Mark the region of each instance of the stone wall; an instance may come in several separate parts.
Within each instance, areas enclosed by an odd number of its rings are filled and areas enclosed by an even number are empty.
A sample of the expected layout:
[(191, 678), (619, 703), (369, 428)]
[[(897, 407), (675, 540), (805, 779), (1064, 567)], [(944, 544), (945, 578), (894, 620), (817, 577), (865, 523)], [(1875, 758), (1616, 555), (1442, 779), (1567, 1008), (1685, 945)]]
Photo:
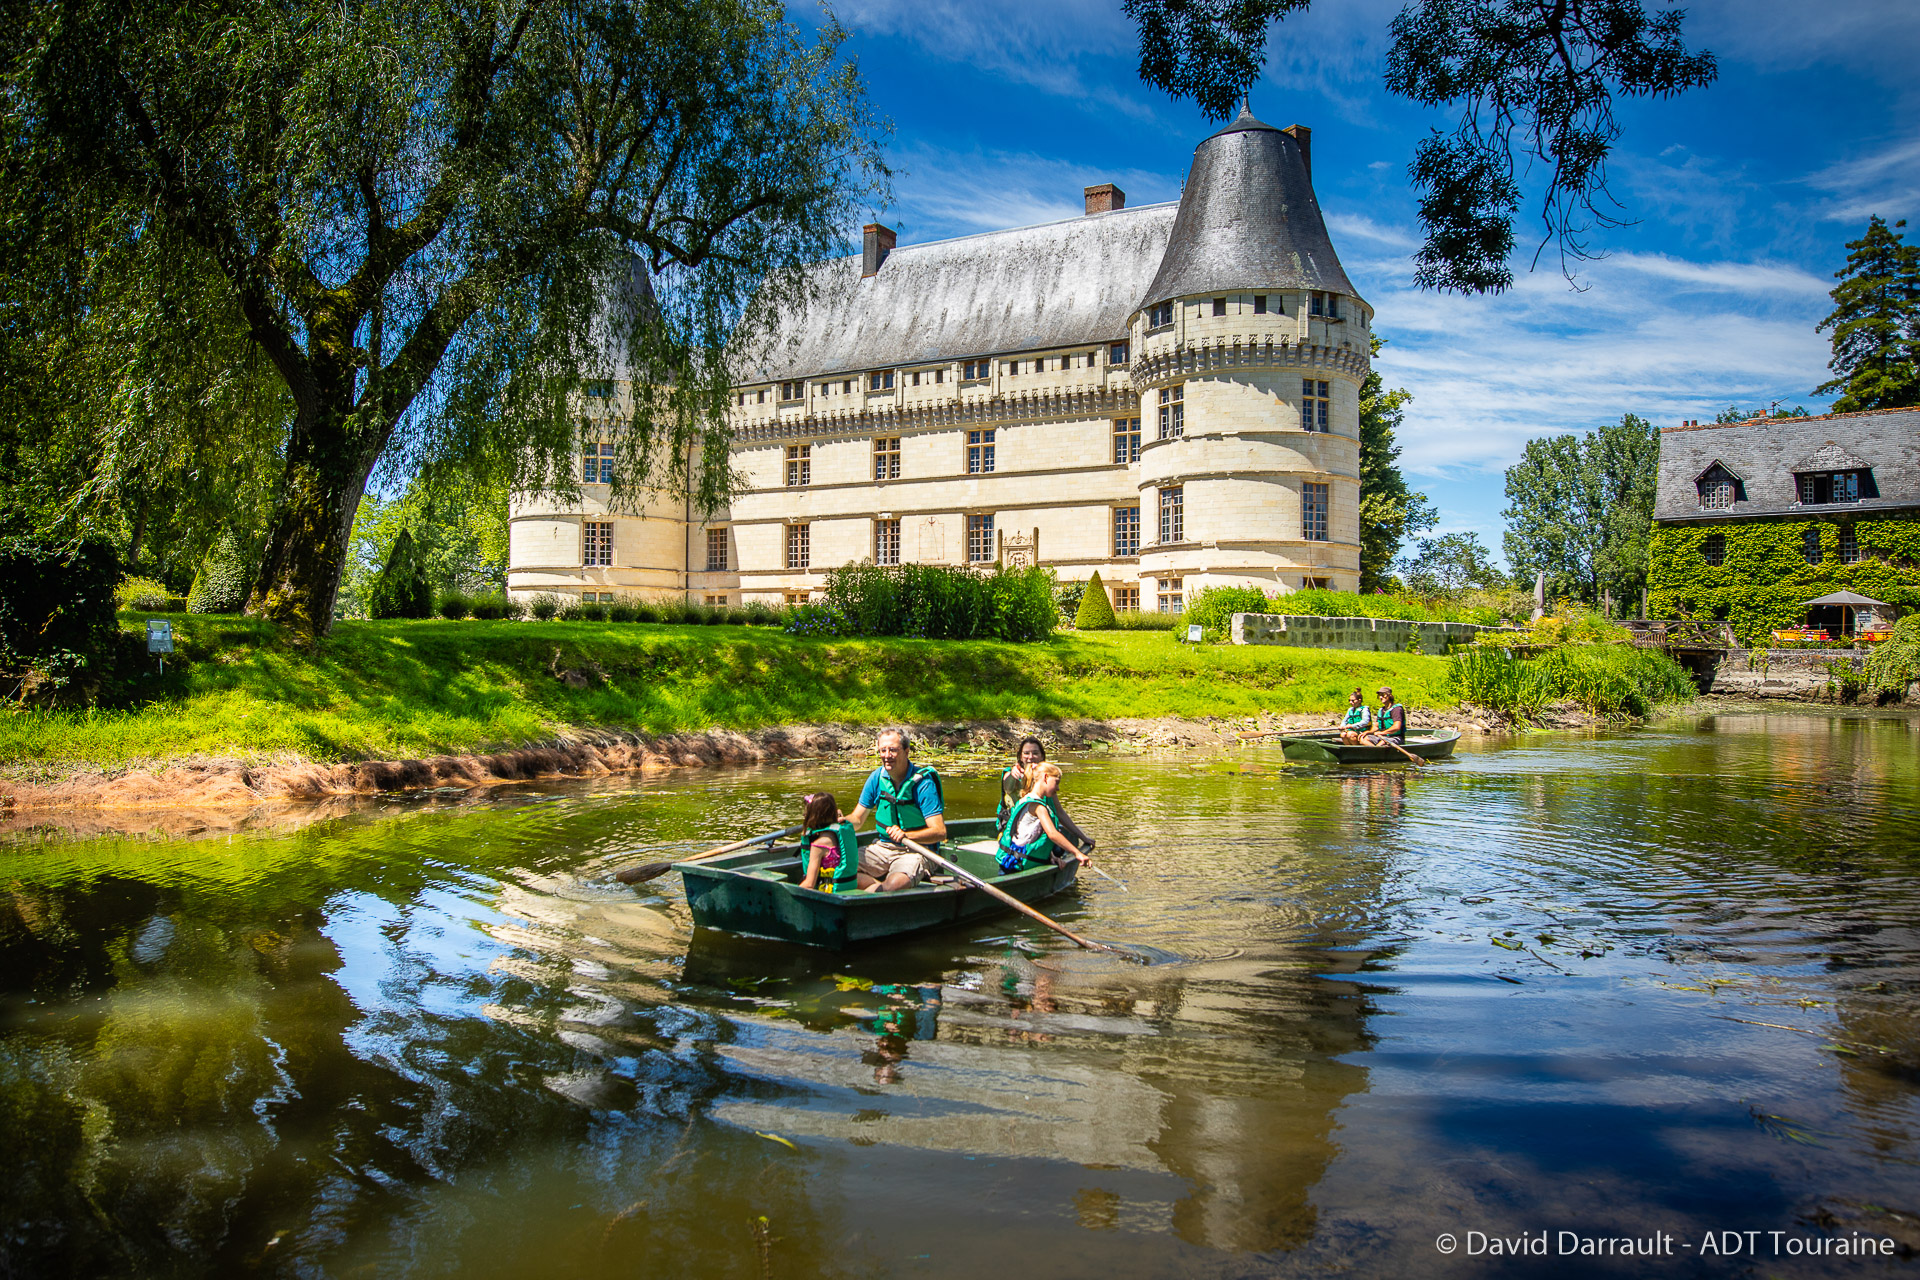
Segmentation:
[(1463, 623), (1421, 623), (1392, 619), (1261, 614), (1248, 613), (1232, 616), (1231, 637), (1234, 644), (1260, 644), (1382, 652), (1406, 652), (1417, 634), (1420, 653), (1443, 656), (1451, 645), (1471, 643), (1479, 632), (1493, 628)]
[(1852, 649), (1732, 650), (1725, 651), (1718, 659), (1687, 663), (1706, 692), (1719, 695), (1800, 700), (1834, 701), (1830, 664), (1842, 664), (1839, 670), (1858, 669), (1864, 665), (1865, 654)]

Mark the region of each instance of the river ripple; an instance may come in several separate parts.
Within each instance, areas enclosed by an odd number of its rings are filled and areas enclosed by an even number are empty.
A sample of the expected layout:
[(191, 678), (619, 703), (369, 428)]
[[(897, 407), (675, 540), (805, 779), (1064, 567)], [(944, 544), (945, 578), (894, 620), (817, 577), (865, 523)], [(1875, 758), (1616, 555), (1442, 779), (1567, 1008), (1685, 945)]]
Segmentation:
[[(1418, 772), (1289, 770), (1271, 745), (1220, 755), (1072, 759), (1067, 799), (1127, 892), (1096, 878), (1050, 908), (1074, 929), (1174, 957), (1146, 968), (1073, 951), (1045, 931), (1004, 922), (838, 957), (692, 931), (675, 878), (628, 890), (605, 877), (636, 848), (676, 851), (791, 822), (802, 791), (857, 788), (858, 769), (805, 766), (369, 804), (297, 828), (197, 839), (27, 835), (0, 847), (5, 1002), (0, 1029), (0, 1144), (11, 1161), (0, 1269), (7, 1274), (971, 1275), (985, 1268), (1075, 1276), (1354, 1274), (1859, 1275), (1859, 1260), (1772, 1254), (1794, 1242), (1914, 1232), (1886, 1211), (1919, 1211), (1920, 1042), (1914, 1019), (1920, 964), (1920, 731), (1898, 716), (1724, 715), (1629, 734), (1521, 739)], [(1670, 1258), (1470, 1257), (1477, 1240), (1529, 1240), (1672, 1235)], [(990, 810), (991, 768), (958, 763), (947, 791), (955, 813)], [(1708, 1232), (1758, 1232), (1759, 1257), (1700, 1257)]]

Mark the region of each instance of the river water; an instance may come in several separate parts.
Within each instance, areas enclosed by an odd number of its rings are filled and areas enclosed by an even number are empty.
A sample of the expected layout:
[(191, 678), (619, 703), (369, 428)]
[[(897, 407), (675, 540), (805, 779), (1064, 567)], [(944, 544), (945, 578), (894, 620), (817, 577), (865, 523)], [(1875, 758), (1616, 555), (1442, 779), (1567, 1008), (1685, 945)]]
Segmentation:
[[(1002, 921), (838, 957), (692, 931), (676, 876), (628, 889), (606, 879), (636, 849), (676, 853), (797, 821), (797, 796), (826, 786), (850, 806), (862, 770), (842, 762), (369, 803), (301, 827), (194, 838), (30, 832), (0, 844), (0, 1158), (0, 1275), (909, 1276), (1897, 1275), (1920, 1262), (1833, 1253), (1867, 1238), (1920, 1243), (1920, 722), (1888, 716), (1805, 713), (1713, 715), (1629, 733), (1503, 740), (1425, 771), (1284, 768), (1279, 751), (1071, 757), (1065, 798), (1126, 890), (1093, 877), (1048, 907), (1073, 929), (1168, 956), (1147, 967), (1079, 951), (1041, 928)], [(949, 773), (950, 812), (991, 812), (993, 762), (957, 760)]]

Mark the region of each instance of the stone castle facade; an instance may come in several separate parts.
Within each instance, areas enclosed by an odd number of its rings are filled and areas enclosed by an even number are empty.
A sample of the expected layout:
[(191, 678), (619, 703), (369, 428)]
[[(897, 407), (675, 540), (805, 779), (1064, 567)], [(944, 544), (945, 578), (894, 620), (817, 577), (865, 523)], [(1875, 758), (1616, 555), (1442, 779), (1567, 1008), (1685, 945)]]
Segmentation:
[(707, 517), (674, 501), (612, 510), (595, 433), (616, 429), (624, 386), (600, 386), (589, 400), (581, 497), (563, 504), (518, 496), (512, 504), (509, 590), (516, 595), (679, 595), (709, 603), (798, 601), (821, 589), (826, 570), (847, 563), (1046, 564), (1068, 581), (1100, 572), (1118, 607), (1177, 611), (1203, 585), (1357, 589), (1359, 561), (1358, 392), (1369, 371), (1371, 312), (1340, 268), (1310, 184), (1310, 131), (1272, 128), (1247, 113), (1199, 145), (1180, 201), (1129, 209), (1114, 186), (1088, 187), (1083, 218), (896, 249), (891, 230), (867, 226), (862, 256), (816, 265), (812, 304), (785, 320), (735, 394), (733, 464), (744, 483), (727, 506)]

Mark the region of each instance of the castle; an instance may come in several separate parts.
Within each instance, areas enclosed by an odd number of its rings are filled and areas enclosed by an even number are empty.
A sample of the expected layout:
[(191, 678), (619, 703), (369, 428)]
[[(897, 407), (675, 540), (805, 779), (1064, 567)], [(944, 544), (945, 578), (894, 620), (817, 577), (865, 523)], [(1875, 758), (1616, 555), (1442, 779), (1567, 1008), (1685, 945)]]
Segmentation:
[[(804, 600), (821, 588), (826, 570), (849, 562), (1048, 565), (1065, 581), (1100, 573), (1118, 607), (1180, 611), (1188, 594), (1210, 584), (1357, 590), (1359, 563), (1359, 391), (1369, 369), (1371, 312), (1339, 266), (1310, 182), (1310, 130), (1272, 128), (1247, 112), (1199, 144), (1180, 201), (1130, 208), (1112, 184), (1086, 188), (1083, 218), (898, 248), (888, 227), (867, 225), (861, 255), (812, 266), (812, 304), (786, 317), (734, 394), (732, 462), (745, 484), (711, 517), (664, 499), (617, 511), (607, 501), (611, 446), (583, 441), (581, 496), (563, 503), (516, 495), (511, 507), (509, 590), (516, 596), (680, 595), (713, 605)], [(622, 389), (591, 387), (608, 422)]]

